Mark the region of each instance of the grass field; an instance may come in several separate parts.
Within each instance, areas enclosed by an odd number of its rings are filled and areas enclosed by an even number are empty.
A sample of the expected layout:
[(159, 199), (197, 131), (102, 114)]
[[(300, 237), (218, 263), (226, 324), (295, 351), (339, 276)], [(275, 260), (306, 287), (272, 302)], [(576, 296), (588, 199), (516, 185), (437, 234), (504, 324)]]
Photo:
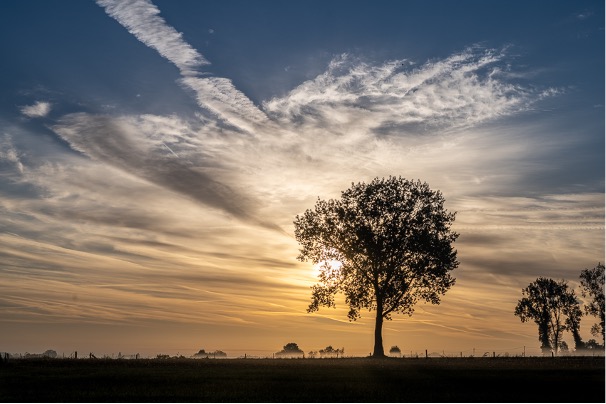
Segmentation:
[(14, 360), (0, 365), (0, 401), (5, 402), (552, 402), (605, 403), (605, 357), (513, 358), (448, 358), (375, 360), (366, 358), (326, 359), (248, 359), (202, 360), (184, 359), (162, 360), (153, 359), (131, 360), (69, 360), (65, 359), (35, 360)]

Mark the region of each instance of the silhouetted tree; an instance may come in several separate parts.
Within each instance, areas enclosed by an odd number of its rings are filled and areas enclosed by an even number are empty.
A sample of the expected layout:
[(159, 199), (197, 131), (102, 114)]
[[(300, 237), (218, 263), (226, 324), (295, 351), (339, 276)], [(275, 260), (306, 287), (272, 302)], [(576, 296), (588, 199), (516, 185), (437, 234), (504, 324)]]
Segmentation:
[(192, 356), (195, 358), (223, 358), (228, 357), (226, 353), (220, 350), (211, 351), (207, 352), (203, 349), (200, 349), (197, 353)]
[(572, 305), (567, 309), (565, 313), (567, 317), (565, 321), (566, 329), (572, 333), (573, 338), (575, 345), (575, 350), (579, 351), (585, 349), (585, 344), (582, 340), (580, 333), (580, 326), (582, 314), (579, 304), (575, 304), (577, 305)]
[(319, 353), (321, 357), (336, 357), (338, 358), (340, 354), (342, 356), (344, 352), (344, 348), (340, 349), (335, 349), (331, 346), (329, 346), (324, 349), (320, 349)]
[(604, 350), (604, 345), (599, 344), (595, 339), (589, 339), (585, 344), (585, 348), (590, 350), (594, 349), (595, 350)]
[(592, 299), (589, 304), (584, 306), (585, 313), (591, 315), (596, 316), (600, 319), (600, 323), (594, 324), (591, 329), (592, 335), (598, 337), (601, 333), (602, 341), (606, 346), (605, 335), (605, 294), (604, 290), (605, 284), (605, 265), (598, 263), (598, 265), (591, 269), (586, 269), (582, 271), (580, 276), (581, 280), (581, 295), (584, 297), (589, 297)]
[(435, 304), (440, 304), (440, 297), (456, 282), (449, 272), (458, 267), (457, 254), (452, 245), (459, 235), (450, 229), (456, 215), (444, 209), (444, 199), (440, 191), (432, 191), (427, 184), (390, 176), (386, 179), (375, 178), (370, 184), (358, 183), (342, 193), (339, 200), (318, 200), (313, 210), (309, 209), (302, 215), (297, 215), (295, 221), (295, 237), (301, 245), (299, 260), (310, 261), (320, 268), (319, 283), (312, 287), (312, 301), (307, 312), (315, 312), (322, 306), (334, 307), (334, 295), (342, 292), (350, 309), (348, 315), (351, 322), (359, 318), (361, 308), (376, 311), (373, 357), (384, 357), (382, 334), (383, 321), (391, 319), (393, 313), (413, 315), (415, 303), (421, 300)]
[(282, 351), (276, 353), (275, 355), (278, 357), (295, 357), (304, 356), (304, 352), (300, 349), (296, 343), (288, 343), (284, 346)]
[(395, 356), (401, 356), (401, 351), (399, 347), (397, 346), (392, 346), (389, 351), (390, 355)]
[(539, 339), (541, 343), (541, 348), (544, 354), (548, 353), (552, 349), (557, 353), (562, 341), (562, 334), (567, 328), (566, 324), (567, 316), (566, 314), (574, 311), (573, 308), (579, 304), (574, 292), (572, 289), (568, 288), (566, 281), (562, 280), (558, 282), (552, 279), (544, 278), (539, 278), (522, 290), (523, 297), (518, 303), (515, 309), (515, 315), (520, 317), (522, 322), (532, 320), (539, 326)]
[(48, 350), (41, 354), (45, 357), (50, 358), (57, 358), (57, 352), (53, 350)]

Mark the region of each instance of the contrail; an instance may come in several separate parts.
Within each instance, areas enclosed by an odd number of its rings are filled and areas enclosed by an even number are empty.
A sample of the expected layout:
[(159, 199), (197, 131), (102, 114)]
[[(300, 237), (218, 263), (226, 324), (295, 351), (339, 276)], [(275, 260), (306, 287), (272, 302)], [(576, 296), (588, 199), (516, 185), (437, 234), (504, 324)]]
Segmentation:
[(179, 156), (168, 146), (163, 142), (162, 143), (175, 157), (179, 158)]

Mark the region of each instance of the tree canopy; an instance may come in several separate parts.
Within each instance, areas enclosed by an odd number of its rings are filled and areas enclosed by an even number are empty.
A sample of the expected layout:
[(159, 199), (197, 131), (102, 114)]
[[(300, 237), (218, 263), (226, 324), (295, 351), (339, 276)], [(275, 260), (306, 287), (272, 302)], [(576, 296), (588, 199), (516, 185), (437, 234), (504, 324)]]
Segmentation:
[(594, 324), (591, 329), (592, 335), (596, 336), (601, 335), (603, 343), (605, 343), (605, 294), (604, 290), (605, 280), (605, 268), (603, 264), (598, 263), (598, 265), (591, 269), (586, 269), (582, 271), (580, 276), (581, 282), (581, 295), (584, 297), (588, 297), (592, 300), (588, 304), (584, 306), (585, 313), (590, 315), (597, 316), (600, 320), (599, 324)]
[(452, 244), (459, 235), (450, 229), (456, 215), (444, 209), (444, 198), (440, 192), (431, 190), (427, 183), (391, 176), (387, 178), (376, 178), (369, 183), (357, 183), (341, 193), (341, 199), (317, 200), (314, 209), (309, 209), (295, 218), (295, 236), (301, 246), (299, 260), (310, 261), (319, 267), (319, 283), (312, 287), (312, 300), (307, 312), (315, 312), (322, 306), (335, 307), (334, 296), (342, 292), (349, 307), (348, 318), (352, 321), (360, 317), (360, 310), (376, 311), (374, 356), (383, 357), (382, 324), (384, 319), (390, 320), (393, 313), (412, 315), (416, 303), (420, 300), (439, 305), (440, 298), (456, 281), (449, 273), (458, 266), (457, 253)]
[(556, 353), (562, 346), (562, 338), (563, 332), (570, 329), (574, 336), (580, 322), (579, 309), (579, 302), (573, 290), (569, 288), (565, 280), (557, 281), (552, 279), (540, 277), (522, 290), (523, 298), (519, 300), (514, 312), (524, 323), (532, 319), (538, 326), (539, 338), (544, 355), (552, 350)]

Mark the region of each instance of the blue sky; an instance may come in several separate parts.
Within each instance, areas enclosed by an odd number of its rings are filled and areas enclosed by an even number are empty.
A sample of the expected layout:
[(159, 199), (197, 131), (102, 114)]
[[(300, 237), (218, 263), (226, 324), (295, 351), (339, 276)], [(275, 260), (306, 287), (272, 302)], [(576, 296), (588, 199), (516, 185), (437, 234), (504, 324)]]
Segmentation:
[[(101, 352), (145, 350), (149, 353), (206, 349), (276, 351), (292, 339), (308, 350), (341, 345), (352, 353), (366, 353), (372, 344), (372, 314), (350, 324), (343, 305), (311, 315), (305, 313), (316, 271), (309, 263), (300, 263), (291, 221), (319, 198), (335, 198), (352, 183), (392, 175), (424, 180), (444, 194), (448, 208), (455, 212), (460, 266), (454, 274), (458, 281), (439, 306), (421, 305), (412, 317), (398, 318), (386, 324), (385, 343), (417, 349), (465, 351), (483, 344), (491, 351), (538, 345), (537, 330), (512, 315), (522, 288), (539, 276), (565, 279), (577, 288), (579, 272), (604, 260), (604, 5), (601, 1), (136, 1), (27, 1), (4, 1), (0, 6), (1, 63), (0, 88), (0, 273), (0, 324), (11, 333), (2, 342), (8, 352), (81, 349)], [(592, 318), (585, 318), (583, 337), (589, 340)]]

